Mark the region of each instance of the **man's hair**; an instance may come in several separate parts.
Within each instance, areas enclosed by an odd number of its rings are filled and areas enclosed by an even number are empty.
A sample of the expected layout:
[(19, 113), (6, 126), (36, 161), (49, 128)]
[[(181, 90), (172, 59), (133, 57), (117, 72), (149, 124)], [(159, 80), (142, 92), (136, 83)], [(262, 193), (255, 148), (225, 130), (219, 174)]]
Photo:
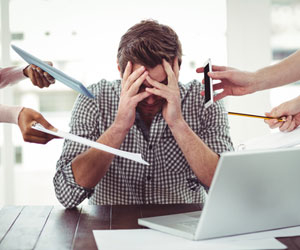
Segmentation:
[(181, 44), (177, 35), (173, 29), (168, 26), (160, 24), (156, 21), (152, 20), (144, 20), (130, 28), (121, 38), (119, 45), (117, 57), (122, 75), (125, 70), (128, 61), (130, 61), (134, 64), (139, 64), (144, 66), (148, 68), (153, 68), (158, 65), (162, 63), (162, 59), (165, 59), (172, 64), (176, 56), (178, 59), (179, 66), (181, 65), (182, 55), (182, 51)]

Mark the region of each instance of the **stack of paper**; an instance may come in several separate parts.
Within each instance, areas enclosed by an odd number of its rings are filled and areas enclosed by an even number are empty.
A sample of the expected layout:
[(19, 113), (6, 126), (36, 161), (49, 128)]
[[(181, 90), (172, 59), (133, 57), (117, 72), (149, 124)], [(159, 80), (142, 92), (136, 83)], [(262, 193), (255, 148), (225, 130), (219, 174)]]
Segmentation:
[(291, 132), (277, 132), (268, 134), (264, 136), (257, 137), (244, 142), (238, 146), (237, 151), (246, 150), (270, 149), (283, 148), (290, 147), (298, 145), (300, 145), (300, 127)]
[(285, 245), (274, 238), (277, 237), (288, 237), (300, 235), (300, 227), (289, 228), (257, 233), (248, 234), (237, 236), (214, 239), (209, 240), (195, 241), (190, 240), (149, 229), (116, 230), (94, 230), (93, 233), (99, 250), (117, 250), (121, 249), (126, 250), (180, 250), (202, 250), (230, 250), (270, 249), (286, 249)]

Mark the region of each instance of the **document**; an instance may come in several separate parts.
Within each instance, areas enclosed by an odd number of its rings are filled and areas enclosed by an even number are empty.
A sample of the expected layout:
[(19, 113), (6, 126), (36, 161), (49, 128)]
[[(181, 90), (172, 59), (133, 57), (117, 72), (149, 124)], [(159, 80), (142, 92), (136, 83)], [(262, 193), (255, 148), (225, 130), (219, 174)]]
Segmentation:
[(245, 240), (229, 240), (225, 238), (215, 240), (195, 241), (189, 240), (179, 237), (149, 229), (133, 229), (129, 230), (94, 230), (93, 233), (99, 250), (155, 250), (203, 250), (243, 250), (266, 249), (286, 249), (286, 246), (277, 240), (273, 238)]
[(291, 132), (278, 132), (272, 133), (262, 136), (251, 139), (244, 142), (238, 146), (237, 151), (246, 150), (270, 149), (283, 148), (292, 147), (298, 145), (300, 145), (300, 127), (298, 127), (298, 128)]
[(72, 134), (64, 132), (59, 130), (55, 131), (49, 130), (45, 128), (41, 125), (41, 124), (37, 123), (32, 126), (32, 128), (42, 132), (74, 141), (97, 149), (122, 157), (138, 162), (145, 165), (149, 165), (149, 163), (143, 160), (141, 154), (133, 153), (113, 148), (97, 142), (92, 141), (82, 137)]

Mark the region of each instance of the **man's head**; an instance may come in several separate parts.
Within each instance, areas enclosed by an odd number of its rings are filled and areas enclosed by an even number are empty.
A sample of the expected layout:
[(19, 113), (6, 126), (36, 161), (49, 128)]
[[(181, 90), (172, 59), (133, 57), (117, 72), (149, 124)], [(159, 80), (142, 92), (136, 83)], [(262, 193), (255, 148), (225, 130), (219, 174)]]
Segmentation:
[(179, 67), (181, 63), (182, 53), (181, 44), (176, 33), (169, 27), (165, 25), (160, 24), (156, 21), (150, 20), (145, 20), (135, 25), (128, 30), (122, 37), (119, 45), (117, 58), (120, 69), (121, 74), (123, 74), (128, 61), (131, 61), (132, 64), (137, 64), (142, 65), (149, 69), (152, 69), (158, 65), (162, 63), (162, 59), (166, 59), (170, 63), (172, 64), (176, 56), (178, 59)]

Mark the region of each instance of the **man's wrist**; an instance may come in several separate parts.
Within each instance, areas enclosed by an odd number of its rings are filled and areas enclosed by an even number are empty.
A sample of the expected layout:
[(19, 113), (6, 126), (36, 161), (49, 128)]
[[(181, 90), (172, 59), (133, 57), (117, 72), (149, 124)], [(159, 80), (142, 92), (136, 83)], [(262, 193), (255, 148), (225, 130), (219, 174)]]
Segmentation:
[(111, 131), (111, 132), (119, 136), (123, 136), (125, 137), (128, 133), (130, 129), (126, 129), (126, 127), (122, 125), (115, 122), (111, 125), (110, 129)]
[(181, 132), (187, 129), (188, 127), (189, 129), (189, 127), (185, 120), (183, 118), (177, 121), (172, 123), (172, 125), (169, 125), (169, 127), (172, 132), (172, 133)]

